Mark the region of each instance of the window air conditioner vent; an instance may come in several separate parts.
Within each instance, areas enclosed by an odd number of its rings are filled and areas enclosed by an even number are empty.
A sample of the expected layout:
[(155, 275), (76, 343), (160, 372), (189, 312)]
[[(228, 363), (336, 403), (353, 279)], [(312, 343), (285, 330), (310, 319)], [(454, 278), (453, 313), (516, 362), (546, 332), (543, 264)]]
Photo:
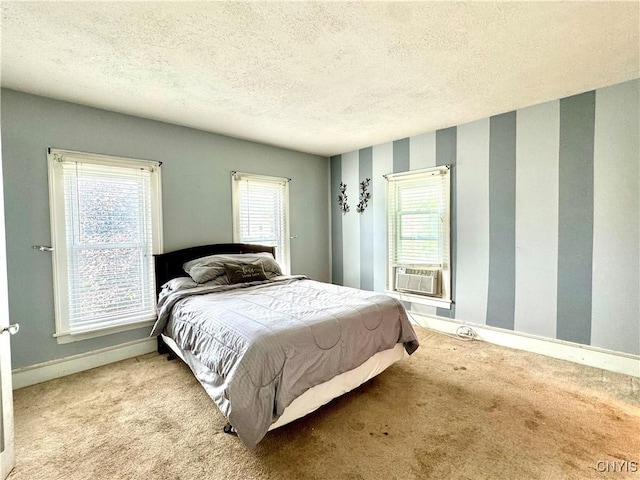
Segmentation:
[(418, 269), (402, 267), (396, 267), (396, 275), (395, 290), (399, 292), (403, 292), (422, 295), (439, 295), (440, 292), (439, 287), (440, 268), (430, 268)]

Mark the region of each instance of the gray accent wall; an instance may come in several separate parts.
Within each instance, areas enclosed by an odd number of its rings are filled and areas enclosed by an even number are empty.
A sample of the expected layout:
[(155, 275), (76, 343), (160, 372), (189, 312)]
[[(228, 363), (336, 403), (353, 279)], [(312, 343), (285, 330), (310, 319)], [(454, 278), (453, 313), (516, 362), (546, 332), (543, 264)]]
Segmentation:
[[(439, 166), (451, 165), (450, 176), (450, 212), (451, 226), (450, 239), (451, 243), (450, 252), (450, 271), (455, 273), (456, 267), (457, 243), (457, 201), (456, 188), (457, 170), (456, 166), (457, 160), (457, 127), (452, 127), (435, 131), (436, 147), (436, 165)], [(449, 309), (437, 308), (436, 315), (451, 318), (455, 318), (455, 303), (452, 303)], [(451, 281), (451, 299), (455, 298), (456, 284), (456, 276), (453, 275)]]
[(409, 137), (404, 139), (393, 141), (393, 173), (403, 172), (410, 170), (410, 141)]
[(559, 161), (559, 202), (557, 320), (557, 339), (586, 344), (590, 342), (591, 328), (592, 277), (594, 186), (594, 145), (595, 91), (560, 99)]
[[(341, 227), (351, 229), (351, 238), (340, 243), (345, 255), (360, 251), (372, 234), (374, 248), (374, 291), (384, 291), (386, 248), (386, 193), (382, 173), (424, 168), (445, 163), (452, 164), (452, 208), (453, 306), (451, 310), (411, 304), (412, 311), (446, 318), (636, 355), (640, 354), (640, 186), (639, 108), (640, 80), (632, 81), (498, 115), (467, 124), (373, 146), (372, 162), (374, 192), (372, 200), (373, 232), (362, 229), (362, 219), (353, 211), (341, 217)], [(345, 173), (352, 179), (362, 177), (353, 161)], [(333, 183), (345, 177), (344, 164), (339, 178), (332, 172)], [(361, 262), (357, 271), (367, 274)]]
[(341, 177), (342, 164), (340, 155), (330, 157), (330, 162), (331, 174), (330, 172), (331, 182), (330, 190), (331, 196), (331, 218), (332, 264), (332, 283), (341, 285), (343, 282), (343, 270), (342, 233), (342, 212), (337, 201), (340, 193), (339, 188)]
[(327, 202), (329, 178), (328, 159), (201, 131), (3, 89), (1, 99), (2, 153), (8, 265), (10, 319), (21, 324), (20, 334), (12, 338), (12, 360), (14, 369), (113, 346), (147, 337), (151, 328), (140, 329), (59, 345), (54, 337), (54, 312), (51, 255), (33, 250), (32, 245), (51, 245), (46, 154), (47, 147), (162, 161), (162, 177), (164, 251), (202, 244), (232, 241), (231, 170), (290, 177), (290, 214), (291, 236), (291, 255), (292, 273), (304, 274), (321, 281), (330, 281), (329, 208)]
[(516, 187), (516, 112), (511, 112), (490, 118), (489, 174), (489, 275), (487, 309), (487, 325), (513, 330), (514, 326), (515, 296), (515, 281)]

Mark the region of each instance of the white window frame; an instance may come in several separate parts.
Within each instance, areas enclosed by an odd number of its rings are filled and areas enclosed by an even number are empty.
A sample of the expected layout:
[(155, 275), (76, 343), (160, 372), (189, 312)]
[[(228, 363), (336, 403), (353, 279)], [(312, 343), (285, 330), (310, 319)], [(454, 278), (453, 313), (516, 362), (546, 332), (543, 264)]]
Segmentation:
[[(94, 325), (84, 328), (71, 326), (69, 320), (68, 248), (67, 244), (64, 179), (62, 163), (67, 162), (74, 162), (99, 165), (151, 170), (151, 216), (152, 254), (160, 253), (163, 249), (161, 199), (161, 175), (160, 162), (50, 148), (47, 152), (51, 227), (54, 295), (55, 311), (55, 331), (53, 335), (60, 344), (102, 336), (152, 325), (155, 320), (156, 312), (140, 317), (126, 317), (122, 319), (105, 319), (104, 325)], [(153, 264), (151, 260), (151, 275), (153, 279)]]
[[(451, 178), (449, 165), (384, 175), (387, 180), (386, 199), (387, 215), (386, 272), (385, 293), (393, 297), (404, 301), (447, 309), (451, 308), (452, 301), (451, 292), (452, 275), (451, 262), (451, 189), (450, 184)], [(428, 296), (396, 291), (393, 287), (395, 283), (395, 270), (396, 266), (393, 262), (394, 254), (391, 250), (395, 246), (391, 240), (391, 235), (395, 235), (394, 229), (397, 224), (395, 220), (398, 212), (392, 211), (394, 203), (392, 182), (407, 180), (420, 180), (420, 177), (427, 178), (435, 175), (443, 176), (443, 208), (441, 212), (442, 232), (441, 240), (443, 244), (441, 248), (443, 256), (437, 266), (441, 269), (440, 281), (441, 285), (439, 296)], [(435, 264), (425, 261), (408, 267), (414, 266), (418, 268)]]
[(283, 274), (287, 275), (291, 273), (290, 252), (290, 226), (289, 203), (289, 185), (290, 179), (285, 177), (279, 177), (239, 172), (232, 172), (232, 200), (233, 222), (233, 241), (239, 243), (256, 243), (254, 242), (248, 242), (241, 237), (240, 226), (240, 203), (239, 186), (240, 182), (245, 181), (249, 182), (253, 181), (264, 184), (269, 183), (283, 187), (283, 214), (285, 219), (282, 231), (280, 233), (282, 255), (276, 254), (276, 259), (282, 270)]

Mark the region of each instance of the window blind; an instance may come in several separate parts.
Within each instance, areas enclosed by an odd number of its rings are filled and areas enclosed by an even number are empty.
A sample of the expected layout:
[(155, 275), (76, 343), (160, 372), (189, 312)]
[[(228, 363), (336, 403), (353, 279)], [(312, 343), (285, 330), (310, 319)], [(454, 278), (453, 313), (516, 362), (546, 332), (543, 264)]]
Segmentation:
[(388, 234), (390, 266), (437, 265), (441, 267), (448, 261), (449, 253), (448, 227), (449, 221), (449, 174), (447, 168), (413, 173), (409, 172), (388, 176)]
[(58, 206), (58, 237), (61, 241), (56, 245), (58, 294), (63, 318), (59, 326), (63, 333), (80, 333), (155, 319), (155, 284), (153, 264), (154, 234), (159, 229), (154, 224), (154, 216), (158, 216), (158, 203), (154, 195), (157, 167), (145, 163), (109, 161), (104, 159), (93, 162), (78, 155), (58, 155), (53, 175), (58, 179), (51, 184), (62, 190)]
[(236, 241), (244, 243), (257, 244), (276, 247), (276, 259), (285, 273), (289, 273), (288, 232), (288, 179), (236, 173), (233, 177), (234, 185), (234, 205), (235, 209), (234, 222), (234, 236)]

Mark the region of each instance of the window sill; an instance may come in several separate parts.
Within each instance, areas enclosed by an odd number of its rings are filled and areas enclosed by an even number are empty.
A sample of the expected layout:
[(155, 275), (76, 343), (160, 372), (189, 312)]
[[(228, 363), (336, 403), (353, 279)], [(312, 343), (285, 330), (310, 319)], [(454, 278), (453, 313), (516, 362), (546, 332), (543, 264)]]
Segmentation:
[(52, 335), (56, 338), (58, 344), (65, 344), (99, 337), (151, 326), (155, 323), (155, 320), (144, 320), (137, 322), (97, 329), (89, 330), (82, 332), (59, 332)]
[(452, 304), (451, 300), (444, 299), (411, 294), (405, 293), (400, 293), (396, 291), (388, 291), (384, 291), (387, 295), (402, 301), (407, 302), (436, 307), (450, 310)]

